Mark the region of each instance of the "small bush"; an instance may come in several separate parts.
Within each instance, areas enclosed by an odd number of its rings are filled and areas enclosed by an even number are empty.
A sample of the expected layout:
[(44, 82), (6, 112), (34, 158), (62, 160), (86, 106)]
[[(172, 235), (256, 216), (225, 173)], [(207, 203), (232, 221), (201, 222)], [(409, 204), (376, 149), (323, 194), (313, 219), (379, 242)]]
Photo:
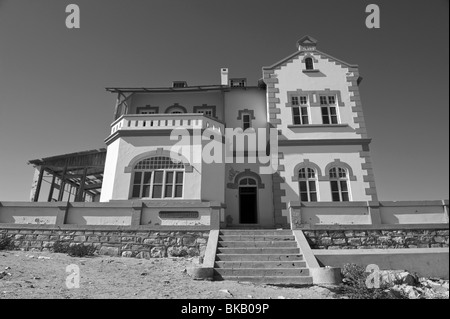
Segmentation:
[(0, 250), (13, 250), (14, 248), (13, 238), (11, 237), (6, 237), (1, 239), (0, 240)]
[(349, 299), (392, 299), (399, 298), (397, 295), (397, 297), (392, 294), (387, 290), (388, 286), (382, 286), (379, 288), (368, 288), (366, 284), (366, 280), (369, 274), (365, 272), (365, 268), (363, 266), (355, 264), (345, 264), (341, 271), (343, 278), (343, 284), (340, 285), (338, 289), (340, 294), (346, 295)]
[(56, 241), (53, 246), (53, 251), (57, 253), (64, 253), (70, 255), (68, 256), (77, 257), (92, 256), (95, 252), (95, 247), (91, 246), (86, 246), (82, 244), (78, 244), (70, 246), (69, 242)]

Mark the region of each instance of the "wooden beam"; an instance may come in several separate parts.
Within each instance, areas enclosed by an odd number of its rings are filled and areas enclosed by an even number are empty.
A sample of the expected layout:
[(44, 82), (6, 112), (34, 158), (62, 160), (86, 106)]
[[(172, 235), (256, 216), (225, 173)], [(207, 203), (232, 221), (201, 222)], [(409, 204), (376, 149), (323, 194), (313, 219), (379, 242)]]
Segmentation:
[(78, 188), (77, 193), (75, 197), (75, 202), (80, 202), (83, 200), (83, 196), (86, 179), (88, 168), (85, 168), (84, 171), (83, 175), (81, 179), (80, 184)]
[(52, 179), (49, 192), (48, 196), (48, 200), (46, 201), (50, 202), (52, 201), (54, 189), (56, 176), (55, 174), (52, 174)]
[(66, 174), (67, 168), (67, 158), (66, 161), (66, 165), (64, 167), (62, 175), (60, 178), (61, 179), (61, 183), (58, 197), (58, 201), (62, 201), (63, 199), (65, 188), (65, 182), (64, 175)]
[(97, 183), (93, 184), (86, 184), (84, 188), (84, 190), (87, 190), (98, 189), (102, 187), (102, 183)]

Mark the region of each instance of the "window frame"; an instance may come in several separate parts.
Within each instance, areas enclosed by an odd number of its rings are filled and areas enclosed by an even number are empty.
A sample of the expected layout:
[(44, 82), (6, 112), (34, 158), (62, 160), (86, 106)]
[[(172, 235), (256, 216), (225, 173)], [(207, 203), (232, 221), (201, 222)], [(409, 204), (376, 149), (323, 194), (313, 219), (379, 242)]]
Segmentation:
[[(132, 178), (130, 199), (158, 200), (177, 199), (183, 199), (184, 195), (185, 175), (186, 171), (185, 166), (182, 162), (175, 160), (167, 156), (152, 156), (141, 160), (134, 166)], [(158, 168), (135, 168), (145, 160), (151, 159), (153, 158), (161, 158), (165, 160), (169, 159), (176, 165), (182, 164), (183, 168), (178, 167), (170, 168), (171, 167), (166, 168), (162, 167)], [(161, 187), (160, 193), (161, 197), (154, 197), (156, 187)], [(155, 181), (157, 173), (161, 173), (162, 175), (161, 182)], [(172, 186), (171, 196), (167, 196), (167, 187)], [(177, 196), (176, 189), (181, 185), (181, 196)], [(173, 174), (171, 183), (168, 183), (168, 179), (167, 176), (171, 173)], [(147, 184), (145, 182), (145, 176), (149, 176), (146, 174), (151, 174)], [(138, 196), (135, 196), (135, 188), (139, 186)], [(177, 182), (177, 178), (181, 172), (181, 182)], [(141, 174), (138, 183), (136, 181), (137, 174)], [(148, 195), (144, 188), (148, 187)]]
[(305, 66), (305, 70), (314, 70), (314, 61), (312, 57), (306, 57), (304, 60)]
[(310, 124), (310, 114), (309, 109), (308, 96), (304, 95), (294, 95), (292, 96), (291, 96), (292, 118), (292, 123), (295, 125), (306, 125)]
[[(323, 94), (319, 95), (319, 102), (321, 110), (321, 112), (322, 124), (327, 125), (335, 125), (340, 124), (339, 109), (338, 110), (337, 100), (335, 95), (321, 95)], [(332, 120), (334, 119), (335, 121)]]
[[(299, 196), (300, 202), (319, 202), (319, 195), (318, 182), (317, 184), (318, 178), (318, 172), (314, 168), (308, 167), (302, 167), (297, 171), (298, 178), (299, 192)], [(306, 200), (302, 200), (302, 194), (306, 194), (307, 198)], [(306, 191), (302, 191), (302, 182), (306, 187)], [(314, 190), (311, 190), (311, 183), (315, 184), (314, 185)], [(312, 194), (316, 195), (314, 201), (312, 195)], [(299, 176), (303, 172), (304, 177)]]
[[(349, 180), (349, 172), (347, 168), (339, 166), (334, 166), (329, 169), (328, 173), (330, 184), (331, 198), (333, 202), (347, 202), (351, 201), (351, 194)], [(339, 200), (335, 200), (334, 194), (338, 194)], [(344, 184), (345, 186), (345, 191), (344, 188)], [(344, 174), (344, 176), (341, 175)], [(332, 186), (335, 185), (335, 187)], [(343, 196), (346, 195), (346, 197)]]

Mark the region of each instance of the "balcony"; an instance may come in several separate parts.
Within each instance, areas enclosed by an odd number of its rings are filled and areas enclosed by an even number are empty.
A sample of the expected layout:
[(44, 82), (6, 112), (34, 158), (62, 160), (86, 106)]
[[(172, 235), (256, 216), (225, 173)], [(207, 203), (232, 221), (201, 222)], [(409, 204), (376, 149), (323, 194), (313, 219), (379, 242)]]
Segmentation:
[(111, 135), (119, 131), (148, 130), (169, 130), (181, 127), (187, 129), (210, 129), (220, 134), (224, 134), (224, 124), (218, 120), (201, 114), (193, 113), (188, 113), (184, 114), (155, 114), (147, 115), (131, 114), (123, 115), (116, 120), (111, 125)]

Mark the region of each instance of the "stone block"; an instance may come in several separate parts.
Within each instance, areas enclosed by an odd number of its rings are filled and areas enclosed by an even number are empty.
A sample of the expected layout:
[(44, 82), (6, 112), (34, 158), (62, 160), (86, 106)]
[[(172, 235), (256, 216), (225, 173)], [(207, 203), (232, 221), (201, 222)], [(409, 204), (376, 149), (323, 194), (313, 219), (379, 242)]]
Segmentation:
[(124, 257), (133, 257), (133, 252), (131, 251), (123, 251), (121, 256)]
[(86, 236), (74, 236), (74, 239), (72, 239), (76, 242), (85, 242), (86, 240)]
[(89, 236), (87, 240), (90, 242), (96, 242), (100, 241), (100, 238), (97, 236)]
[(347, 243), (345, 238), (336, 238), (334, 239), (333, 240), (333, 244), (338, 245), (346, 245)]
[(136, 258), (146, 259), (150, 259), (151, 257), (150, 253), (146, 251), (143, 251), (139, 252), (136, 256)]
[(353, 237), (354, 238), (349, 238), (348, 240), (348, 244), (354, 246), (362, 245), (361, 244), (361, 238), (357, 238)]
[(119, 254), (119, 247), (107, 246), (101, 246), (99, 252), (100, 256), (101, 255), (118, 256)]
[(159, 258), (166, 257), (166, 251), (165, 247), (161, 247), (163, 246), (159, 247), (153, 247), (150, 252), (151, 257), (154, 258)]
[(183, 245), (190, 246), (190, 245), (194, 245), (196, 240), (194, 237), (183, 237)]

